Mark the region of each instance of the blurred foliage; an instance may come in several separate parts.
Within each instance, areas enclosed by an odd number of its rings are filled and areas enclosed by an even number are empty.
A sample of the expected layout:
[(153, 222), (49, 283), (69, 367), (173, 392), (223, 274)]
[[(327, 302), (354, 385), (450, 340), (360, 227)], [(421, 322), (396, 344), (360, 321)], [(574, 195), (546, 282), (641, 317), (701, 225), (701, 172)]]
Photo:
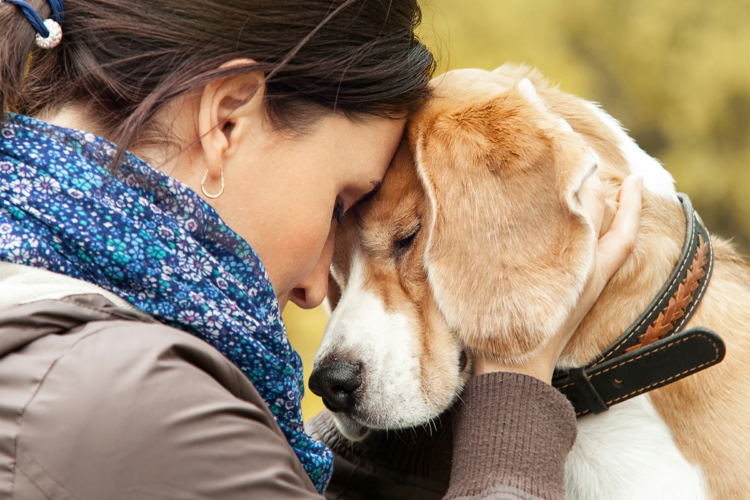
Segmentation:
[[(440, 62), (439, 71), (467, 67), (492, 69), (508, 61), (533, 65), (564, 90), (599, 103), (630, 130), (630, 134), (649, 153), (662, 161), (677, 181), (677, 190), (688, 193), (711, 232), (734, 239), (743, 253), (750, 252), (750, 118), (750, 0), (502, 0), (423, 0), (422, 39), (434, 50)], [(290, 305), (284, 315), (292, 343), (306, 361), (306, 376), (326, 319), (322, 311), (303, 312)], [(323, 405), (310, 394), (303, 402), (306, 419), (315, 414)]]

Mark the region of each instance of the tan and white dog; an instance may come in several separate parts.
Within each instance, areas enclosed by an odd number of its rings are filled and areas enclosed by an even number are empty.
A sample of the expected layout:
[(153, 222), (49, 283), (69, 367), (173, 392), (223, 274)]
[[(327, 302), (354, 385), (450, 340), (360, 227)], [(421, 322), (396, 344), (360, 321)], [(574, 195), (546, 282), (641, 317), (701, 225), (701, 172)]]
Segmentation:
[[(635, 251), (605, 289), (563, 353), (559, 367), (585, 366), (622, 334), (655, 297), (673, 270), (684, 241), (685, 219), (669, 173), (626, 135), (620, 124), (595, 105), (552, 88), (536, 71), (507, 65), (495, 71), (463, 70), (447, 73), (434, 81), (435, 98), (410, 121), (405, 139), (376, 197), (349, 213), (338, 233), (332, 272), (342, 292), (315, 360), (315, 385), (335, 414), (337, 425), (351, 439), (363, 438), (367, 428), (390, 429), (425, 424), (453, 404), (472, 370), (464, 351), (480, 351), (504, 360), (520, 360), (542, 346), (560, 326), (579, 296), (589, 271), (597, 236), (576, 195), (587, 175), (599, 175), (610, 209), (603, 230), (608, 228), (621, 181), (633, 172), (645, 177), (642, 223)], [(712, 237), (715, 260), (712, 281), (689, 325), (704, 325), (720, 333), (728, 347), (725, 361), (717, 366), (618, 405), (605, 412), (579, 418), (579, 436), (567, 462), (566, 491), (570, 499), (750, 499), (750, 272), (728, 242)]]

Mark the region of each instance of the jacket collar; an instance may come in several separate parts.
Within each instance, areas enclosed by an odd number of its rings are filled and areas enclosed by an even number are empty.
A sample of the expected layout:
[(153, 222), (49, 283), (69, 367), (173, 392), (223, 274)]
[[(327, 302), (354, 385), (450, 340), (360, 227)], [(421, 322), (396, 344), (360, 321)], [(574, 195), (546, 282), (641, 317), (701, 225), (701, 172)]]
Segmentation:
[(119, 320), (148, 322), (153, 323), (154, 319), (139, 311), (120, 308), (99, 293), (64, 297), (58, 300), (42, 300), (0, 310), (0, 357), (42, 337), (51, 334), (62, 334), (74, 328), (95, 321), (114, 321)]
[(96, 294), (102, 295), (119, 307), (126, 309), (135, 310), (133, 306), (123, 299), (112, 293), (94, 284), (40, 268), (0, 261), (0, 310), (17, 305), (41, 300), (58, 299), (71, 295)]

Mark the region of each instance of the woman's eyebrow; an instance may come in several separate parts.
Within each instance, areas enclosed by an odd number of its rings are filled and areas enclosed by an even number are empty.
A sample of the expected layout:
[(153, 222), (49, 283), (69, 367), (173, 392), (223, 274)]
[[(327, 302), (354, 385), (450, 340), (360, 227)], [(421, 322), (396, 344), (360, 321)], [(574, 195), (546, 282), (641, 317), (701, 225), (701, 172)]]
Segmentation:
[(376, 181), (372, 180), (370, 184), (374, 187), (367, 193), (358, 198), (354, 205), (357, 205), (369, 200), (370, 199), (375, 196), (380, 189), (382, 184), (380, 181)]

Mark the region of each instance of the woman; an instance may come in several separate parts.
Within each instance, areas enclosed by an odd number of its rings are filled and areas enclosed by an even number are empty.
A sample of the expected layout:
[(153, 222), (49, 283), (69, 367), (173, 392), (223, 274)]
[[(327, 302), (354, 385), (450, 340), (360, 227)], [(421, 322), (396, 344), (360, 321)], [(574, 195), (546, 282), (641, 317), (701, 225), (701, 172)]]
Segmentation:
[[(420, 14), (415, 0), (192, 0), (127, 1), (55, 0), (6, 0), (1, 4), (0, 99), (5, 111), (0, 142), (0, 493), (10, 498), (315, 498), (324, 490), (331, 475), (332, 454), (303, 431), (299, 403), (303, 388), (300, 360), (286, 340), (279, 312), (288, 300), (312, 308), (324, 299), (337, 221), (380, 182), (401, 138), (407, 116), (429, 97), (428, 80), (435, 63), (413, 34)], [(511, 368), (548, 381), (556, 356), (635, 238), (640, 195), (631, 179), (617, 220), (600, 245), (599, 264), (577, 309), (557, 342), (527, 364)], [(493, 380), (533, 398), (547, 398), (551, 418), (567, 418), (565, 428), (557, 434), (563, 460), (574, 434), (569, 405), (545, 384), (529, 377), (496, 375)], [(477, 373), (507, 368), (479, 360)], [(601, 201), (591, 198), (589, 211), (601, 220)], [(559, 490), (558, 477), (543, 486)]]

